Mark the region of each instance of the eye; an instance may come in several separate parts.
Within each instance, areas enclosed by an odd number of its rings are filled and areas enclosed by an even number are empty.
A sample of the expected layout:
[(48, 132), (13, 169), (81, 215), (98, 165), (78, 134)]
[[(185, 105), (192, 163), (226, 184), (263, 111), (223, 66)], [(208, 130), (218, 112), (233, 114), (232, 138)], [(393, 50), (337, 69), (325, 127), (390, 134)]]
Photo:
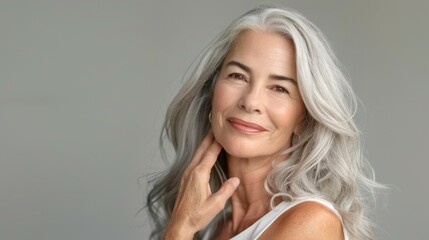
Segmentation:
[(289, 93), (289, 91), (285, 88), (281, 86), (276, 85), (276, 87), (275, 85), (272, 89), (277, 92), (282, 93)]
[(228, 77), (239, 80), (247, 81), (247, 80), (244, 75), (237, 73), (232, 73), (228, 75), (230, 76)]

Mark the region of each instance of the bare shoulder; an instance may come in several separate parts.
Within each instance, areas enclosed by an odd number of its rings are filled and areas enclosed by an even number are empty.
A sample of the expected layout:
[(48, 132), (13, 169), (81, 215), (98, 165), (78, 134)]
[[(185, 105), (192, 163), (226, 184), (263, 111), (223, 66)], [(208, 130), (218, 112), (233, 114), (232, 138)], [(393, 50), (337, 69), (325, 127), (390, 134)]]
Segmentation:
[(343, 234), (342, 225), (340, 220), (335, 213), (321, 204), (309, 201), (298, 204), (281, 215), (262, 235), (259, 239), (262, 240), (266, 239), (299, 240), (309, 240), (316, 239), (321, 240), (325, 239), (334, 240), (343, 240)]

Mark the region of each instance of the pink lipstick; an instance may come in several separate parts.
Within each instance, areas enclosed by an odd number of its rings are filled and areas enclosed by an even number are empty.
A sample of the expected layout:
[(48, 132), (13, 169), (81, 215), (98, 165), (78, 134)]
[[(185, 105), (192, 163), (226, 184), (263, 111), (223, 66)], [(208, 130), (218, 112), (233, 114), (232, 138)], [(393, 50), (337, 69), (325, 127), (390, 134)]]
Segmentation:
[(245, 121), (237, 118), (228, 118), (227, 120), (234, 129), (240, 132), (247, 134), (254, 134), (266, 131), (268, 130), (259, 125), (254, 123), (248, 122)]

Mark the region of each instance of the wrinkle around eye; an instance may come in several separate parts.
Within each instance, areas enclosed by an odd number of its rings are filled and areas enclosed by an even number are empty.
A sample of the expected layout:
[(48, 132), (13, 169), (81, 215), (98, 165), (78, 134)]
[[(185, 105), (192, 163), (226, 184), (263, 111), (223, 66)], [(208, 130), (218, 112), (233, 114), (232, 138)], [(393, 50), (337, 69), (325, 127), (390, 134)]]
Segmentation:
[(248, 81), (246, 77), (242, 74), (238, 73), (230, 73), (232, 74), (228, 74), (228, 77), (233, 79), (245, 81), (247, 82)]
[(275, 91), (283, 93), (285, 93), (289, 94), (289, 91), (285, 88), (281, 86), (276, 86), (274, 87)]
[(290, 93), (288, 89), (282, 86), (276, 85), (272, 86), (271, 88), (274, 92), (282, 94), (286, 94), (290, 95)]

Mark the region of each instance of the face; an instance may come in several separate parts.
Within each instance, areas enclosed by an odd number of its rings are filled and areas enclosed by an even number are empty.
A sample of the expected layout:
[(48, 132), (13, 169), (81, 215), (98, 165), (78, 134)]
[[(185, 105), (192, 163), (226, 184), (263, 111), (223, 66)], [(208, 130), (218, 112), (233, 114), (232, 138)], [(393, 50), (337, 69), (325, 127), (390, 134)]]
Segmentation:
[(212, 105), (212, 129), (215, 137), (229, 155), (241, 158), (273, 158), (292, 145), (291, 140), (294, 133), (299, 134), (300, 124), (304, 118), (306, 110), (301, 97), (296, 80), (296, 70), (294, 46), (292, 41), (277, 33), (272, 33), (260, 30), (246, 30), (239, 35), (232, 45), (215, 80), (216, 81)]

